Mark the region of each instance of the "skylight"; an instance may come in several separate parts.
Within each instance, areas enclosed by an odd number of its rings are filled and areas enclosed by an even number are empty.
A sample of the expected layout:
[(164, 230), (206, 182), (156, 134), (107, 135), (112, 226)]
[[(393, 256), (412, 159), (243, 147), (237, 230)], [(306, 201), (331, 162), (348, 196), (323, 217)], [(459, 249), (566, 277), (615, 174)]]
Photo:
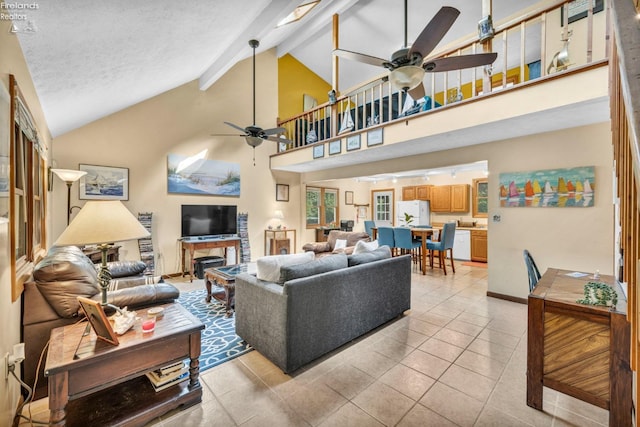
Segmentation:
[(280, 27), (300, 20), (316, 6), (321, 0), (317, 0), (299, 6), (277, 24), (276, 27)]

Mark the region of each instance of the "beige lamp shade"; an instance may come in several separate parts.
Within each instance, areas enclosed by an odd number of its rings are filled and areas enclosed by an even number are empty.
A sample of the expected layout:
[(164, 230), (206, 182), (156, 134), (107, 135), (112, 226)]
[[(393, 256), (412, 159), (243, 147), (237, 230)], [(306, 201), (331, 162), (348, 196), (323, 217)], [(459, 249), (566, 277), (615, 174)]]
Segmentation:
[(282, 210), (276, 210), (274, 213), (273, 218), (276, 219), (280, 219), (280, 220), (284, 219), (284, 215)]
[(126, 207), (119, 201), (88, 201), (82, 209), (56, 241), (53, 246), (86, 245), (108, 243), (138, 239), (148, 237), (149, 233)]
[(88, 172), (84, 171), (64, 169), (51, 169), (51, 172), (55, 173), (62, 181), (67, 182), (74, 182), (78, 180)]

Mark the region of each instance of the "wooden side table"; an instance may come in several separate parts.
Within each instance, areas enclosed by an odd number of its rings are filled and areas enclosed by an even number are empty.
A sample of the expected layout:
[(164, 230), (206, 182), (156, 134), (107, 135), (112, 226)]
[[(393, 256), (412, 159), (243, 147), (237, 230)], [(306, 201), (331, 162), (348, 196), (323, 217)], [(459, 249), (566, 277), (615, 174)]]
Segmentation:
[[(154, 333), (142, 333), (140, 324), (117, 338), (120, 343), (117, 347), (98, 340), (93, 332), (83, 337), (86, 323), (78, 323), (53, 329), (45, 367), (49, 390), (50, 426), (144, 425), (171, 410), (182, 406), (187, 407), (200, 402), (202, 397), (202, 389), (199, 379), (199, 357), (201, 350), (201, 332), (204, 328), (202, 322), (177, 303), (163, 305), (166, 314), (156, 322)], [(186, 358), (190, 359), (189, 379), (159, 392), (155, 391), (144, 373)], [(77, 349), (78, 359), (74, 358)]]
[[(289, 254), (295, 252), (297, 243), (296, 229), (265, 229), (264, 233), (265, 251), (265, 255), (274, 255), (284, 253)], [(293, 248), (291, 245), (290, 233), (293, 237)]]
[[(88, 257), (89, 257), (94, 264), (98, 264), (102, 262), (102, 257), (100, 249), (92, 248), (93, 249), (86, 248), (88, 249), (82, 249), (83, 253)], [(122, 246), (111, 246), (107, 251), (107, 262), (118, 261), (119, 259), (119, 248)]]

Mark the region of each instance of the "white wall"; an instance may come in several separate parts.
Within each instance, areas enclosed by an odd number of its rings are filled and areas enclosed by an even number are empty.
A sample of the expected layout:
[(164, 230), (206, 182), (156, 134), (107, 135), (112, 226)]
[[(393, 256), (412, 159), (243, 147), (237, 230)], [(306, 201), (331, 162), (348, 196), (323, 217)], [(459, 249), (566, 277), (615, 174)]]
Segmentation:
[[(351, 168), (355, 176), (449, 166), (487, 160), (489, 173), (489, 214), (488, 229), (489, 291), (514, 297), (527, 298), (528, 282), (522, 255), (523, 249), (528, 249), (534, 256), (539, 268), (544, 271), (548, 266), (589, 271), (599, 270), (604, 274), (612, 274), (614, 250), (612, 192), (612, 150), (609, 123), (593, 125), (505, 140), (458, 149), (449, 150), (356, 166)], [(528, 171), (579, 166), (596, 166), (595, 206), (588, 208), (500, 208), (499, 203), (499, 174), (503, 172)], [(343, 176), (347, 172), (343, 169), (323, 171), (308, 174), (303, 178), (312, 181), (327, 181), (332, 176)], [(376, 184), (373, 188), (396, 188), (395, 199), (401, 199), (401, 183), (393, 184), (389, 181)], [(501, 215), (501, 222), (491, 222), (493, 214)]]

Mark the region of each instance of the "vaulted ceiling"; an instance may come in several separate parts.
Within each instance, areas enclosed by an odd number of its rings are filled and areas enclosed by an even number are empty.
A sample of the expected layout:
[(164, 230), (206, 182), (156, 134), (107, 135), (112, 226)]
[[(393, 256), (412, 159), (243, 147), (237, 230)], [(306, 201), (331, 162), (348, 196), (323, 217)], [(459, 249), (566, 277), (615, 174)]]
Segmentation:
[[(106, 2), (88, 2), (84, 0), (58, 0), (37, 3), (38, 8), (21, 11), (27, 18), (14, 21), (14, 27), (24, 53), (51, 131), (54, 137), (198, 78), (202, 91), (207, 88), (239, 61), (252, 55), (248, 40), (256, 37), (261, 43), (257, 53), (276, 47), (279, 56), (290, 53), (327, 81), (331, 82), (332, 14), (340, 14), (340, 47), (384, 58), (403, 46), (403, 0), (323, 0), (302, 21), (277, 28), (275, 24), (306, 0), (192, 0), (185, 2), (162, 0), (113, 0)], [(453, 6), (461, 11), (461, 15), (436, 49), (476, 32), (477, 23), (482, 17), (481, 0), (408, 0), (408, 41), (412, 41), (442, 6)], [(339, 79), (341, 89), (347, 89), (384, 71), (375, 67), (342, 60)], [(525, 0), (493, 0), (494, 21), (498, 21), (532, 4)]]

